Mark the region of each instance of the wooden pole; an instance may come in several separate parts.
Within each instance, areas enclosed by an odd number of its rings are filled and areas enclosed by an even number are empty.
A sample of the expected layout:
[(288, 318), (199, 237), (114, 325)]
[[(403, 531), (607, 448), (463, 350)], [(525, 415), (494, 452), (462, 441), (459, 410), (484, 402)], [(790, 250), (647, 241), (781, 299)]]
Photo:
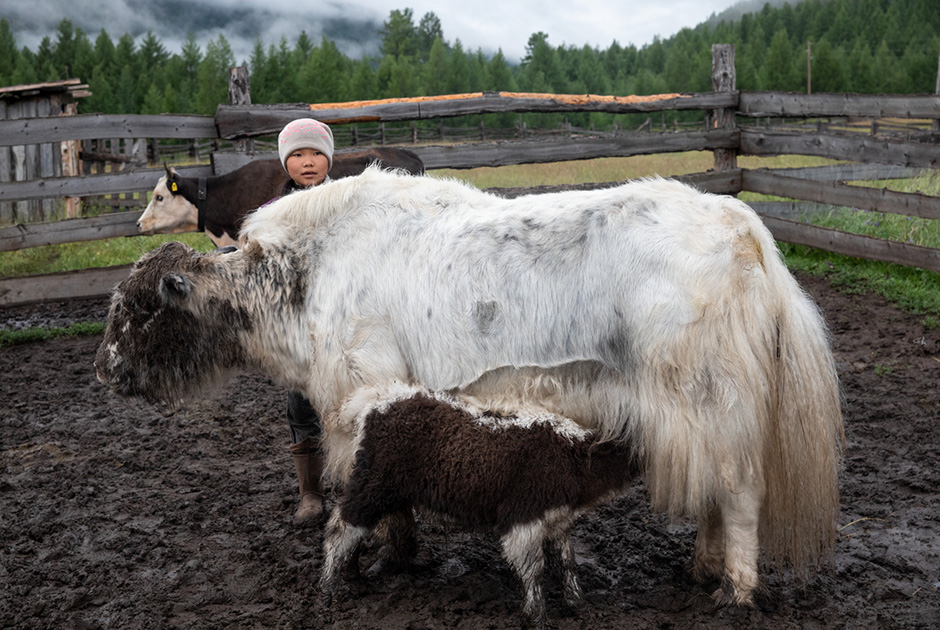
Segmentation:
[(809, 40), (807, 43), (807, 94), (811, 94), (811, 43)]
[[(938, 54), (938, 67), (937, 78), (936, 83), (935, 94), (940, 95), (940, 54)], [(932, 122), (932, 130), (935, 132), (940, 132), (940, 119), (934, 118)]]
[[(229, 100), (231, 105), (251, 105), (250, 86), (250, 80), (247, 67), (243, 66), (229, 68), (229, 83), (228, 92)], [(245, 152), (253, 150), (253, 139), (249, 138), (239, 138), (234, 140), (234, 150), (240, 152)]]
[[(60, 143), (62, 176), (67, 177), (76, 177), (80, 176), (82, 172), (80, 158), (80, 141), (68, 140)], [(76, 218), (81, 216), (81, 197), (65, 197), (65, 214), (66, 218)], [(66, 105), (65, 109), (61, 115), (66, 116), (73, 116), (77, 114), (77, 101)]]
[[(713, 92), (732, 92), (736, 90), (736, 82), (733, 44), (712, 44), (712, 78)], [(736, 149), (717, 149), (713, 152), (714, 158), (714, 170), (719, 172), (737, 168), (736, 159), (737, 153)], [(717, 129), (732, 129), (736, 128), (735, 115), (735, 109), (731, 108), (714, 110), (714, 124)]]

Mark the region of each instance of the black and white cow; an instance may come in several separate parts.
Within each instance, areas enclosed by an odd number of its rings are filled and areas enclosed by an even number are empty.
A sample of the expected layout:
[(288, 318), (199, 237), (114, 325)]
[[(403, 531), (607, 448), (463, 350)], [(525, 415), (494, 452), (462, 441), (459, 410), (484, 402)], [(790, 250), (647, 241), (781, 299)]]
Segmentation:
[(843, 439), (839, 387), (823, 318), (784, 266), (771, 234), (752, 210), (736, 199), (701, 193), (679, 183), (655, 178), (608, 189), (502, 199), (457, 182), (368, 169), (364, 174), (287, 196), (247, 217), (237, 252), (200, 254), (181, 244), (168, 244), (144, 257), (113, 295), (108, 329), (96, 360), (100, 378), (119, 392), (175, 403), (227, 369), (256, 368), (305, 395), (322, 415), (328, 471), (334, 481), (344, 483), (355, 429), (338, 411), (358, 389), (400, 381), (437, 391), (452, 391), (477, 407), (508, 415), (533, 407), (571, 419), (605, 440), (623, 441), (634, 447), (655, 510), (699, 521), (694, 567), (698, 577), (721, 579), (718, 602), (749, 605), (758, 586), (758, 560), (762, 551), (769, 564), (810, 572), (833, 547), (839, 508), (838, 473)]
[[(166, 175), (159, 179), (148, 205), (137, 222), (138, 231), (148, 234), (167, 234), (202, 231), (218, 246), (234, 245), (241, 226), (247, 214), (281, 194), (288, 180), (288, 175), (278, 159), (266, 159), (251, 162), (229, 173), (213, 177), (201, 178), (182, 177), (172, 167), (166, 167)], [(420, 158), (412, 151), (393, 147), (378, 147), (357, 151), (335, 153), (329, 175), (332, 180), (360, 174), (372, 163), (387, 169), (400, 169), (413, 174), (424, 174), (424, 166)]]

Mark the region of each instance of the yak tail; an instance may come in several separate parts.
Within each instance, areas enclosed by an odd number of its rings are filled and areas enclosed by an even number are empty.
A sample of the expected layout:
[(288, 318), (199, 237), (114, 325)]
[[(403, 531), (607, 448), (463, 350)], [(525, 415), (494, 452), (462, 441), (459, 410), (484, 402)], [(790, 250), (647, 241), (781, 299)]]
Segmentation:
[(735, 200), (724, 202), (733, 230), (731, 262), (719, 272), (701, 273), (696, 279), (701, 293), (709, 296), (699, 318), (663, 340), (624, 388), (633, 398), (624, 403), (635, 421), (628, 425), (624, 437), (638, 445), (653, 509), (677, 517), (692, 517), (702, 522), (717, 508), (750, 494), (756, 513), (765, 562), (806, 575), (817, 568), (833, 547), (839, 511), (838, 477), (843, 439), (840, 393), (827, 328), (819, 310), (786, 268), (770, 232), (750, 209)]
[(816, 569), (830, 553), (835, 542), (839, 512), (838, 476), (844, 439), (839, 385), (826, 326), (818, 309), (785, 268), (779, 258), (768, 256), (767, 266), (768, 278), (780, 299), (777, 310), (777, 345), (769, 404), (769, 421), (764, 430), (762, 465), (764, 481), (764, 492), (759, 535), (764, 547), (765, 561), (776, 566), (793, 568), (799, 576)]

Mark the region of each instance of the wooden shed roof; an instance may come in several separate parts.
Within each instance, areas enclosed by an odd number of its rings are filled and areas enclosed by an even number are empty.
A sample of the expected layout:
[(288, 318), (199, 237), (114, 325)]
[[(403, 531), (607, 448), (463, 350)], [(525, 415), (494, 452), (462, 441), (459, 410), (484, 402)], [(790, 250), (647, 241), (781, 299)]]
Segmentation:
[(83, 84), (80, 79), (75, 78), (59, 81), (17, 85), (4, 87), (0, 87), (0, 98), (9, 99), (17, 99), (33, 97), (44, 94), (50, 94), (68, 92), (75, 98), (83, 98), (91, 95), (87, 84)]

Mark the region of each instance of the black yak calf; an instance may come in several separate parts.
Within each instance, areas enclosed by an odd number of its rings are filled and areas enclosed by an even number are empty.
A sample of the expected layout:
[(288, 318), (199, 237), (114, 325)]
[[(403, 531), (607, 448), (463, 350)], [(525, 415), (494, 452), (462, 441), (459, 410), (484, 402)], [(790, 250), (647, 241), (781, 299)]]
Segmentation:
[(336, 591), (340, 574), (356, 561), (360, 542), (386, 517), (408, 522), (414, 508), (474, 530), (494, 530), (500, 538), (503, 554), (521, 580), (525, 591), (524, 613), (540, 628), (545, 624), (545, 606), (540, 582), (544, 566), (543, 541), (549, 540), (560, 553), (566, 604), (575, 605), (582, 599), (569, 532), (576, 518), (589, 508), (619, 495), (638, 473), (634, 455), (621, 441), (599, 441), (593, 434), (567, 419), (543, 412), (520, 413), (510, 417), (487, 413), (449, 397), (402, 386), (397, 392), (366, 406), (356, 419), (355, 447), (345, 455), (351, 459), (347, 480), (326, 529), (324, 540), (324, 563), (321, 585), (324, 594)]

